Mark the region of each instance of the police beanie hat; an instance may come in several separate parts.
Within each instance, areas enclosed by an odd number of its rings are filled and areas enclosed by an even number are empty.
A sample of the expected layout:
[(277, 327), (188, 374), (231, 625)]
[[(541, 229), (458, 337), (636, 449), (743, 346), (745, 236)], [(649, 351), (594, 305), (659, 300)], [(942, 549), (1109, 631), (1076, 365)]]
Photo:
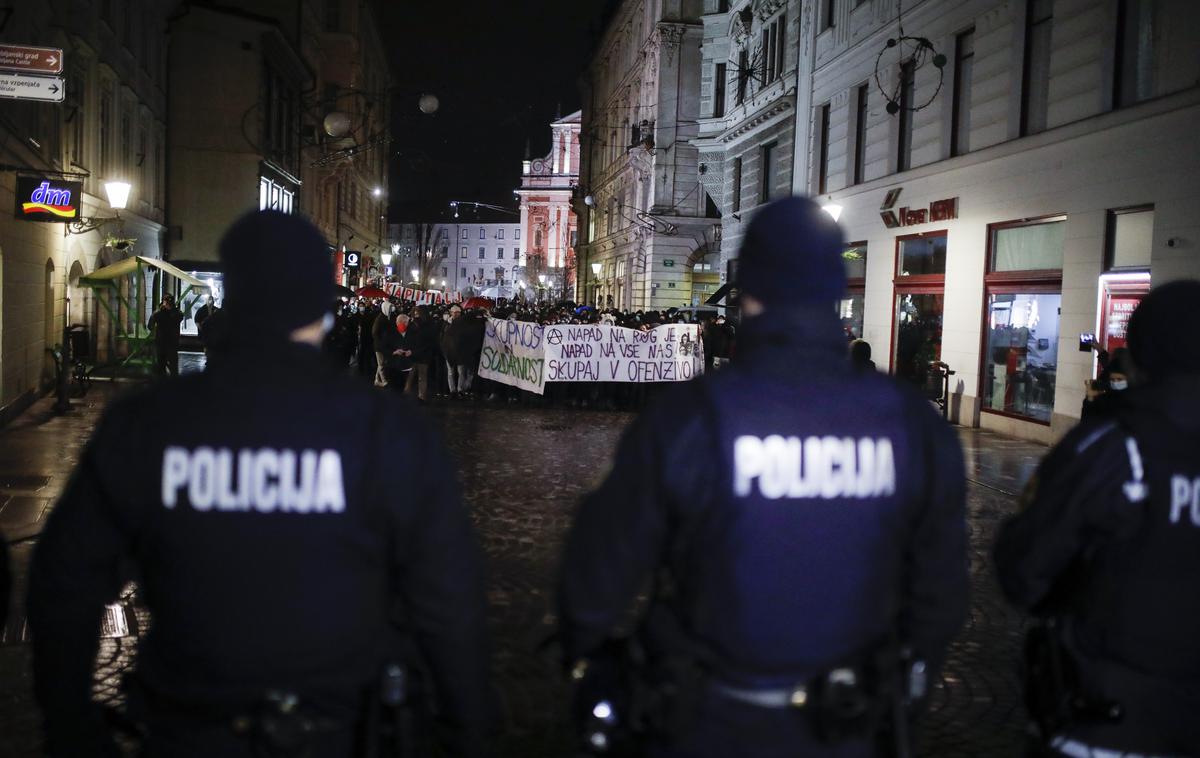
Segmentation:
[(282, 336), (322, 318), (334, 300), (333, 273), (329, 249), (320, 232), (309, 222), (299, 217), (274, 211), (256, 211), (242, 216), (227, 232), (220, 243), (220, 258), (223, 264), (225, 292), (224, 306), (230, 318), (264, 336)]
[(1130, 351), (1136, 367), (1146, 372), (1152, 380), (1176, 374), (1200, 374), (1200, 346), (1195, 338), (1200, 331), (1200, 280), (1180, 280), (1163, 285), (1153, 290), (1141, 303), (1130, 318), (1127, 332)]
[(840, 226), (811, 199), (800, 197), (788, 197), (770, 203), (753, 217), (741, 247), (737, 283), (741, 291), (769, 306), (801, 305), (834, 302), (843, 296), (846, 283), (845, 269), (842, 257), (844, 242)]

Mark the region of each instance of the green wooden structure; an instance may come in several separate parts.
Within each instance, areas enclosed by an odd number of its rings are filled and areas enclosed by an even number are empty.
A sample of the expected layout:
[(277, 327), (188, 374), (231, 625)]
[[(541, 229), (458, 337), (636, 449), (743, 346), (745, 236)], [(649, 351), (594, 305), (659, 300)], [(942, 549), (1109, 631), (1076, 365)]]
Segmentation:
[[(154, 363), (154, 339), (146, 325), (149, 315), (144, 307), (148, 299), (157, 305), (165, 294), (173, 294), (179, 308), (185, 312), (209, 289), (207, 284), (165, 261), (134, 255), (79, 278), (79, 286), (93, 290), (97, 302), (107, 313), (114, 330), (113, 339), (128, 345), (128, 353), (121, 359), (115, 344), (110, 345), (110, 355), (115, 357), (112, 367), (114, 372), (149, 373)], [(122, 291), (121, 283), (128, 278), (129, 282), (128, 299)], [(129, 317), (122, 318), (121, 307), (132, 319), (132, 330), (128, 325)]]

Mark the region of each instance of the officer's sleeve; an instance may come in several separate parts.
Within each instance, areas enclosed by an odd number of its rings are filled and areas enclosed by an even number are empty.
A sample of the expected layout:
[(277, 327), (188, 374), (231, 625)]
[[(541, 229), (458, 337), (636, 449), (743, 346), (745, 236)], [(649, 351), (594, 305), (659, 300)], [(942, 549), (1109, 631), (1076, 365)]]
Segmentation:
[(1110, 422), (1103, 424), (1083, 424), (1066, 437), (1046, 457), (1021, 497), (1022, 510), (1002, 525), (995, 544), (994, 556), (1001, 589), (1010, 602), (1026, 611), (1046, 610), (1043, 606), (1055, 596), (1058, 584), (1081, 557), (1086, 544), (1097, 535), (1116, 533), (1123, 529), (1122, 516), (1131, 514), (1121, 487), (1132, 475), (1119, 426)]
[(105, 604), (114, 601), (121, 587), (119, 562), (130, 541), (118, 515), (113, 491), (103, 469), (106, 450), (129, 439), (115, 406), (101, 421), (39, 538), (32, 562), (27, 612), (32, 633), (35, 695), (43, 712), (48, 754), (58, 756), (95, 755), (111, 742), (97, 706), (91, 701), (93, 668), (99, 642), (100, 622)]
[(495, 723), (496, 715), (489, 677), (489, 646), (487, 629), (483, 558), (457, 483), (457, 475), (439, 438), (422, 424), (404, 433), (414, 438), (416, 486), (404, 503), (417, 502), (417, 513), (401, 527), (412, 531), (399, 535), (402, 592), (422, 652), (432, 671), (441, 707), (457, 755), (484, 755), (484, 744)]
[(918, 657), (935, 668), (940, 667), (948, 646), (961, 627), (967, 614), (969, 585), (965, 512), (966, 489), (965, 468), (960, 442), (953, 430), (923, 403), (914, 427), (920, 429), (924, 440), (924, 494), (906, 556), (907, 574), (905, 616), (902, 620), (902, 631)]
[(626, 431), (618, 447), (612, 469), (602, 484), (585, 498), (577, 512), (564, 550), (558, 594), (559, 610), (559, 633), (567, 661), (579, 660), (595, 650), (617, 629), (649, 577), (663, 559), (668, 529), (668, 514), (663, 490), (660, 436), (662, 415), (652, 406)]

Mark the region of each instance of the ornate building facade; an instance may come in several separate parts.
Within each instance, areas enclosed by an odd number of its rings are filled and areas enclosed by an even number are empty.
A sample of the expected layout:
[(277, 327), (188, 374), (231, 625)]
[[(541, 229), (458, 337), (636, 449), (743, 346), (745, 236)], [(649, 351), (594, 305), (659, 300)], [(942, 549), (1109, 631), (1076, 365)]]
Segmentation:
[(736, 257), (744, 229), (758, 207), (769, 200), (790, 194), (793, 190), (797, 100), (799, 80), (799, 50), (802, 42), (801, 25), (805, 4), (797, 0), (706, 0), (701, 67), (701, 99), (698, 140), (701, 182), (721, 212), (720, 248), (693, 273), (693, 279), (719, 285), (728, 278), (729, 261)]
[(697, 137), (700, 112), (700, 46), (703, 33), (701, 0), (625, 0), (614, 7), (583, 80), (581, 176), (576, 208), (582, 219), (578, 300), (633, 309), (664, 309), (692, 304), (692, 267), (709, 255), (718, 232), (717, 214), (700, 182)]
[(544, 158), (523, 161), (521, 187), (516, 191), (520, 200), (521, 228), (525, 230), (526, 247), (521, 251), (520, 264), (529, 285), (543, 285), (553, 297), (571, 296), (575, 291), (576, 277), (577, 218), (571, 203), (579, 180), (581, 111), (552, 122), (551, 151)]

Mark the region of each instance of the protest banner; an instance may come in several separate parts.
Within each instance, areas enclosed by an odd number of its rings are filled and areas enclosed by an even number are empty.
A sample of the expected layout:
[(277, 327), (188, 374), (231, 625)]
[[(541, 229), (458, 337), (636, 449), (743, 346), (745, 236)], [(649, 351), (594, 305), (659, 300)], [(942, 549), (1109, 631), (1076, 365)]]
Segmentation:
[(546, 381), (581, 381), (641, 383), (687, 381), (703, 373), (704, 361), (699, 326), (695, 324), (668, 324), (645, 331), (605, 325), (558, 325), (545, 327)]
[(543, 352), (543, 328), (537, 324), (489, 318), (485, 327), (483, 344), (478, 371), (479, 376), (538, 394), (543, 394), (545, 381), (544, 371), (545, 359)]
[(704, 359), (699, 326), (694, 324), (671, 324), (644, 331), (605, 325), (556, 325), (544, 327), (524, 322), (489, 319), (485, 334), (479, 369), (480, 376), (543, 395), (545, 381), (641, 383), (686, 381), (703, 373)]

